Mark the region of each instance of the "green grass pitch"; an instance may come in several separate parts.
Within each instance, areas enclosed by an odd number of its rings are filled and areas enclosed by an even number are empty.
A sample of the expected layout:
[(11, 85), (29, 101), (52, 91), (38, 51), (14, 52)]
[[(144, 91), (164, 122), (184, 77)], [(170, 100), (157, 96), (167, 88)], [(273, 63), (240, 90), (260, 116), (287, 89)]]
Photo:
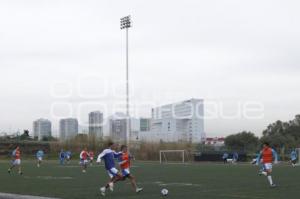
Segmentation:
[[(137, 178), (139, 185), (144, 188), (143, 192), (139, 194), (134, 193), (128, 181), (119, 183), (115, 185), (115, 190), (112, 194), (108, 191), (105, 198), (118, 199), (150, 199), (163, 198), (160, 193), (161, 188), (167, 188), (170, 194), (164, 198), (177, 199), (219, 199), (294, 199), (299, 198), (300, 192), (300, 167), (293, 168), (286, 165), (276, 165), (274, 168), (273, 178), (278, 187), (274, 189), (269, 187), (266, 177), (262, 176), (258, 176), (258, 167), (251, 165), (227, 165), (207, 163), (201, 164), (175, 164), (161, 165), (157, 163), (150, 163), (135, 162), (131, 171)], [(88, 168), (87, 173), (82, 173), (77, 162), (73, 161), (73, 165), (59, 166), (57, 162), (51, 161), (45, 161), (41, 168), (37, 168), (34, 161), (24, 161), (23, 166), (24, 176), (19, 176), (15, 171), (11, 174), (7, 174), (7, 169), (10, 163), (2, 161), (0, 164), (0, 192), (55, 197), (67, 199), (84, 199), (103, 198), (100, 194), (99, 187), (108, 181), (108, 177), (102, 165), (96, 165)]]

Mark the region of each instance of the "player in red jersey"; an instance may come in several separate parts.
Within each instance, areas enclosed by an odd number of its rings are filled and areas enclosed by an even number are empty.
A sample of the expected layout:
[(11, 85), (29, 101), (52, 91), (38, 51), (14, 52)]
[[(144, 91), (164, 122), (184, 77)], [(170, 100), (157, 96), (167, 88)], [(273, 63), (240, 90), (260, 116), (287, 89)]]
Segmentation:
[(89, 159), (89, 154), (87, 150), (87, 148), (83, 148), (85, 149), (81, 151), (80, 156), (80, 163), (82, 167), (82, 172), (84, 173), (86, 172), (88, 161), (89, 163), (88, 157)]
[(17, 146), (15, 150), (12, 152), (12, 156), (13, 158), (11, 167), (8, 169), (8, 173), (12, 173), (11, 172), (14, 167), (18, 167), (18, 172), (21, 176), (23, 173), (22, 174), (21, 163), (21, 152), (19, 146)]
[(94, 157), (94, 152), (93, 151), (89, 151), (89, 152), (90, 165), (94, 164), (93, 163)]
[(136, 193), (138, 193), (142, 191), (144, 189), (138, 187), (134, 176), (130, 173), (130, 163), (131, 157), (129, 153), (126, 145), (122, 145), (121, 148), (121, 153), (118, 158), (120, 167), (122, 172), (123, 178), (123, 180), (126, 180), (126, 178), (130, 178), (129, 179)]
[(276, 187), (276, 186), (273, 182), (271, 174), (272, 174), (272, 166), (273, 160), (276, 165), (278, 161), (278, 157), (276, 151), (270, 147), (269, 143), (265, 142), (263, 146), (263, 148), (261, 152), (260, 151), (260, 155), (259, 159), (260, 161), (263, 165), (263, 170), (260, 174), (267, 176), (267, 178), (269, 182), (271, 187)]

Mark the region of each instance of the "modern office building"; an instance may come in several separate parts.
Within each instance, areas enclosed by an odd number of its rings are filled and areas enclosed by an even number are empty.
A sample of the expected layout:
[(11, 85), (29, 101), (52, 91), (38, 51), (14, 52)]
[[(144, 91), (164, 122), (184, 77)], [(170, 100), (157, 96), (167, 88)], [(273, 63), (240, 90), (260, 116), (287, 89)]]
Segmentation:
[(51, 137), (52, 133), (51, 126), (51, 121), (50, 121), (46, 119), (42, 119), (42, 118), (33, 122), (33, 134), (34, 138), (38, 138), (38, 140), (41, 140), (46, 137)]
[(149, 141), (154, 142), (159, 142), (160, 140), (168, 142), (181, 142), (179, 141), (196, 143), (205, 141), (204, 124), (204, 107), (202, 99), (192, 99), (172, 104), (165, 105), (152, 109), (151, 128), (149, 132), (139, 132), (139, 140)]
[[(125, 142), (126, 140), (127, 121), (126, 116), (124, 113), (117, 113), (115, 114), (109, 118), (109, 137), (115, 142)], [(140, 128), (140, 120), (135, 118), (130, 118), (130, 140), (137, 140)]]
[(60, 139), (62, 140), (66, 140), (75, 137), (77, 134), (78, 136), (78, 120), (75, 118), (68, 118), (64, 119), (61, 119), (59, 123), (59, 127)]
[(140, 130), (141, 132), (150, 131), (151, 125), (151, 119), (149, 118), (140, 118), (139, 122), (140, 120)]
[(94, 111), (89, 113), (89, 135), (93, 135), (99, 138), (103, 138), (103, 113), (102, 113), (99, 111)]

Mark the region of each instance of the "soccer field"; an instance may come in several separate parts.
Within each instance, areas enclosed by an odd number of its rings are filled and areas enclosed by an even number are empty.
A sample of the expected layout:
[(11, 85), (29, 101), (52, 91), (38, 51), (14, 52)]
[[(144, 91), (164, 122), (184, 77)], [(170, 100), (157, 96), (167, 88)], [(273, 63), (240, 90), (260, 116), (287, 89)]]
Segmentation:
[[(274, 170), (273, 178), (278, 187), (276, 188), (269, 188), (266, 177), (258, 176), (258, 167), (251, 165), (227, 165), (207, 163), (201, 164), (175, 164), (161, 165), (157, 163), (150, 163), (135, 162), (132, 172), (137, 178), (139, 185), (144, 188), (143, 192), (139, 194), (134, 193), (131, 188), (129, 181), (119, 183), (115, 185), (115, 189), (113, 193), (107, 192), (105, 198), (120, 199), (152, 199), (161, 198), (160, 190), (166, 187), (169, 191), (169, 195), (165, 198), (176, 199), (180, 199), (184, 198), (189, 199), (233, 199), (237, 198), (246, 199), (292, 199), (299, 198), (300, 192), (300, 167), (293, 168), (286, 165), (275, 165)], [(60, 166), (54, 161), (45, 162), (41, 168), (37, 168), (34, 161), (23, 162), (23, 176), (19, 176), (15, 171), (11, 174), (7, 174), (8, 162), (0, 162), (0, 177), (1, 181), (0, 186), (0, 192), (63, 198), (66, 199), (84, 199), (103, 198), (100, 194), (99, 187), (108, 181), (108, 177), (102, 165), (96, 165), (88, 168), (87, 173), (81, 173), (80, 167), (75, 162), (70, 165)]]

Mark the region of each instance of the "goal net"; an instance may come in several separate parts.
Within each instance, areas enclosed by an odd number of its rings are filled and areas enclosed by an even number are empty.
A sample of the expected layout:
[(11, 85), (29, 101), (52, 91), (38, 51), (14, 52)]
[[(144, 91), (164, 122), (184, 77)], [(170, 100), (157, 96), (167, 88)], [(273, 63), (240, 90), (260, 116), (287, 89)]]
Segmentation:
[(165, 163), (177, 163), (175, 162), (185, 163), (186, 159), (186, 154), (185, 150), (160, 150), (159, 153), (160, 164)]

